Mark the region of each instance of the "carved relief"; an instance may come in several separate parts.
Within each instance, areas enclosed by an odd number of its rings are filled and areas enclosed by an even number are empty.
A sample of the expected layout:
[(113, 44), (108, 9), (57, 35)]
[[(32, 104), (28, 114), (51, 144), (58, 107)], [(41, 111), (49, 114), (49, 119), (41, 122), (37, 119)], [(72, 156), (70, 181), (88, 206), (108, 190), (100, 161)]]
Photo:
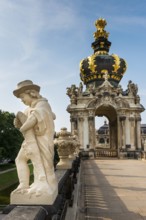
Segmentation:
[(87, 107), (90, 108), (95, 108), (95, 107), (97, 103), (97, 99), (93, 99), (95, 100), (90, 101)]
[(116, 99), (115, 98), (115, 102), (118, 108), (129, 108), (129, 104), (127, 100), (123, 100), (123, 98), (119, 97)]
[(94, 117), (95, 113), (95, 111), (91, 110), (89, 112), (89, 116), (92, 117)]

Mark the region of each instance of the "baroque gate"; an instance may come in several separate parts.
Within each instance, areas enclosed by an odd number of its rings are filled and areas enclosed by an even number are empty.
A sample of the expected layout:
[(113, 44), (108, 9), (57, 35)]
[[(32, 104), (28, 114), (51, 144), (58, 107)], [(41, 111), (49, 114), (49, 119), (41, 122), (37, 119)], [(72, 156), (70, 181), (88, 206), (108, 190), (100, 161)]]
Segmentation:
[(127, 89), (124, 91), (119, 83), (123, 76), (126, 69), (126, 64), (125, 60), (114, 54), (110, 55), (108, 54), (111, 43), (108, 40), (108, 33), (104, 30), (106, 23), (105, 19), (100, 19), (95, 22), (97, 30), (94, 34), (95, 41), (91, 44), (94, 50), (94, 54), (84, 59), (80, 63), (80, 77), (86, 87), (84, 91), (82, 82), (80, 82), (79, 86), (73, 85), (67, 89), (67, 94), (70, 99), (70, 105), (68, 105), (67, 110), (70, 114), (71, 126), (71, 130), (72, 134), (77, 129), (80, 142), (82, 148), (87, 149), (93, 149), (96, 147), (95, 122), (95, 116), (105, 116), (109, 119), (110, 141), (110, 149), (116, 149), (118, 153), (120, 149), (130, 148), (134, 150), (141, 149), (141, 141), (140, 124), (141, 118), (140, 114), (144, 111), (144, 107), (140, 103), (140, 98), (138, 94), (138, 86), (131, 81), (128, 82)]

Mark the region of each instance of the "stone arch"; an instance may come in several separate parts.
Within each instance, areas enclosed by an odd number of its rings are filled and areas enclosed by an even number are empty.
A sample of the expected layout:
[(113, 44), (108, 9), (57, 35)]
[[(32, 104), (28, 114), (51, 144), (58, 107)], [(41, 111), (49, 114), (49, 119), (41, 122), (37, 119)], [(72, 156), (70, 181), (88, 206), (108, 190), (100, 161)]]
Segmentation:
[(118, 147), (118, 135), (117, 118), (117, 112), (115, 108), (111, 105), (107, 104), (108, 105), (103, 104), (101, 105), (96, 107), (95, 113), (95, 117), (98, 116), (106, 116), (108, 118), (109, 122), (109, 133), (110, 139), (109, 137), (110, 143), (110, 148), (113, 149), (117, 149)]
[(95, 115), (96, 116), (105, 116), (110, 120), (108, 121), (113, 121), (117, 120), (117, 112), (115, 108), (111, 105), (107, 104), (103, 104), (99, 106), (96, 106)]

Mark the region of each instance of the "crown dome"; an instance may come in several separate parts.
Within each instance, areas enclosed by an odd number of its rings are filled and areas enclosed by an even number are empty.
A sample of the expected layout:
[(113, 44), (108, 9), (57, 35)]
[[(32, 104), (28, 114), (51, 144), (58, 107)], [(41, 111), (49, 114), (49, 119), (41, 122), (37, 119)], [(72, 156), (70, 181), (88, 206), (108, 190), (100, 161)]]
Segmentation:
[(126, 70), (126, 61), (115, 54), (110, 55), (108, 54), (111, 43), (108, 39), (109, 33), (107, 33), (104, 29), (106, 25), (107, 24), (105, 19), (99, 18), (95, 23), (97, 30), (94, 34), (95, 41), (92, 43), (92, 47), (94, 51), (94, 54), (80, 61), (80, 76), (85, 85), (87, 85), (93, 82), (95, 82), (95, 86), (98, 86), (102, 84), (105, 79), (104, 74), (108, 74), (108, 80), (113, 86), (117, 87), (119, 83), (122, 78), (124, 73)]

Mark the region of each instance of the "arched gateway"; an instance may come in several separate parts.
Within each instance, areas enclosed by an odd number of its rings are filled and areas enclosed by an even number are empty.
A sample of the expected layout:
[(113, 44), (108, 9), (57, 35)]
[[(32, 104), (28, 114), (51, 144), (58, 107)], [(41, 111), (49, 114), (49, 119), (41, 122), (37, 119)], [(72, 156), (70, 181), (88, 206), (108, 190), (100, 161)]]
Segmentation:
[(137, 85), (129, 81), (127, 88), (124, 92), (120, 84), (119, 83), (122, 78), (124, 73), (126, 70), (126, 61), (114, 54), (110, 55), (108, 54), (111, 43), (108, 40), (108, 33), (104, 29), (106, 22), (104, 19), (98, 19), (95, 23), (97, 30), (94, 34), (95, 42), (91, 43), (94, 50), (94, 54), (84, 59), (80, 63), (80, 77), (86, 87), (85, 92), (83, 89), (83, 85), (81, 82), (78, 88), (74, 85), (67, 89), (67, 94), (70, 98), (70, 104), (67, 108), (67, 110), (70, 114), (71, 124), (71, 131), (77, 130), (81, 146), (85, 149), (96, 148), (95, 120), (95, 116), (105, 116), (109, 119), (110, 141), (110, 149), (116, 149), (118, 154), (120, 149), (129, 148), (133, 150), (141, 149), (141, 141), (140, 124), (141, 118), (140, 114), (144, 111), (144, 107), (140, 103), (140, 98), (138, 94), (138, 89)]

